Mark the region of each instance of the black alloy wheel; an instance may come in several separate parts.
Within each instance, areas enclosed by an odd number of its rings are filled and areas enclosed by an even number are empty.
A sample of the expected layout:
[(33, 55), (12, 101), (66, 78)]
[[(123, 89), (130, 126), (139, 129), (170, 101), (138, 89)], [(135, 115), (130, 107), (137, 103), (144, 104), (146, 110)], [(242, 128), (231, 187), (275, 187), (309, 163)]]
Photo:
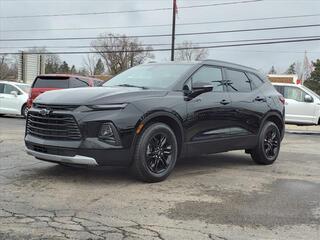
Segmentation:
[(279, 136), (278, 136), (276, 131), (275, 128), (271, 128), (266, 134), (265, 136), (264, 143), (264, 150), (267, 158), (272, 159), (278, 154), (279, 144)]
[(157, 182), (162, 181), (168, 177), (172, 171), (175, 165), (177, 159), (178, 151), (178, 146), (177, 142), (176, 137), (172, 129), (167, 125), (163, 123), (153, 123), (144, 127), (144, 128), (140, 134), (135, 146), (135, 152), (132, 163), (131, 168), (132, 173), (140, 180), (147, 182)]
[(262, 128), (259, 136), (257, 145), (254, 149), (250, 150), (252, 159), (257, 163), (266, 165), (271, 164), (277, 159), (280, 150), (281, 136), (279, 129), (275, 123), (268, 121), (267, 121)]
[(172, 160), (172, 144), (165, 134), (164, 133), (161, 133), (157, 134), (149, 140), (146, 151), (146, 157), (147, 165), (150, 171), (154, 173), (159, 174), (168, 169)]

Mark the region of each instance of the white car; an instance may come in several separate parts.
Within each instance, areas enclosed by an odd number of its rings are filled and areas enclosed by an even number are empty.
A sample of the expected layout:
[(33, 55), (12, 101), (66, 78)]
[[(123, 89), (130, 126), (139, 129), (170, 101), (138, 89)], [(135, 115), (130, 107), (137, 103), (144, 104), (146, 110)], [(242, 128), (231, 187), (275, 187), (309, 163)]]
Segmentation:
[(283, 95), (285, 99), (285, 121), (288, 123), (292, 123), (300, 125), (315, 125), (320, 124), (320, 96), (311, 90), (304, 86), (295, 84), (279, 83), (272, 83), (277, 90), (277, 91)]
[(7, 81), (0, 81), (0, 115), (6, 114), (10, 114), (21, 115), (25, 117), (26, 117), (28, 110), (27, 105), (27, 101), (30, 88), (30, 85), (22, 83), (19, 83)]

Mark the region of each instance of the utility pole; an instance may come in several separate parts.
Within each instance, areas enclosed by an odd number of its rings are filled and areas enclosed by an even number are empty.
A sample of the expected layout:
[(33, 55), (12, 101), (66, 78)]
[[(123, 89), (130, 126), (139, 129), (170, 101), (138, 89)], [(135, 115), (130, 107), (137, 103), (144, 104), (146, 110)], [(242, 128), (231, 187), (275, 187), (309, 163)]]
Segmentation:
[(175, 31), (176, 19), (177, 7), (176, 0), (173, 0), (173, 11), (172, 28), (172, 36), (171, 53), (171, 61), (174, 61), (175, 43)]

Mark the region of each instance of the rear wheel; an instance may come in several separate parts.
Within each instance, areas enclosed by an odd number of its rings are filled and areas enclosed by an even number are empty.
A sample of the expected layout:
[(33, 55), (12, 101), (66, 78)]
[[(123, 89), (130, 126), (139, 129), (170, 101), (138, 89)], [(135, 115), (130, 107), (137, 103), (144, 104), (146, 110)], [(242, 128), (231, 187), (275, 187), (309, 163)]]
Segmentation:
[(178, 147), (177, 141), (174, 133), (168, 125), (161, 123), (154, 123), (145, 128), (137, 142), (135, 148), (135, 152), (133, 162), (131, 168), (132, 173), (140, 180), (147, 182), (157, 182), (162, 181), (168, 177), (172, 171), (175, 165), (177, 159)]
[(257, 146), (251, 151), (251, 156), (255, 163), (262, 164), (266, 165), (271, 164), (277, 159), (280, 150), (281, 136), (280, 132), (276, 124), (270, 121), (266, 122), (261, 131), (258, 142)]
[(28, 109), (27, 105), (25, 104), (24, 104), (21, 110), (21, 114), (25, 119), (27, 117)]

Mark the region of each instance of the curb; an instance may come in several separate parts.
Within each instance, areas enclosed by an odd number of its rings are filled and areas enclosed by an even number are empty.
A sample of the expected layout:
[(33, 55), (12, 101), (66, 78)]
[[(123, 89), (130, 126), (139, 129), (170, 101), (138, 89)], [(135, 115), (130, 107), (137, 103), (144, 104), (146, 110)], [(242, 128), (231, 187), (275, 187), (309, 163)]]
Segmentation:
[(285, 133), (289, 134), (304, 135), (313, 135), (320, 136), (320, 131), (314, 131), (316, 132), (308, 131), (301, 131), (297, 130), (299, 131), (291, 130), (286, 130)]

